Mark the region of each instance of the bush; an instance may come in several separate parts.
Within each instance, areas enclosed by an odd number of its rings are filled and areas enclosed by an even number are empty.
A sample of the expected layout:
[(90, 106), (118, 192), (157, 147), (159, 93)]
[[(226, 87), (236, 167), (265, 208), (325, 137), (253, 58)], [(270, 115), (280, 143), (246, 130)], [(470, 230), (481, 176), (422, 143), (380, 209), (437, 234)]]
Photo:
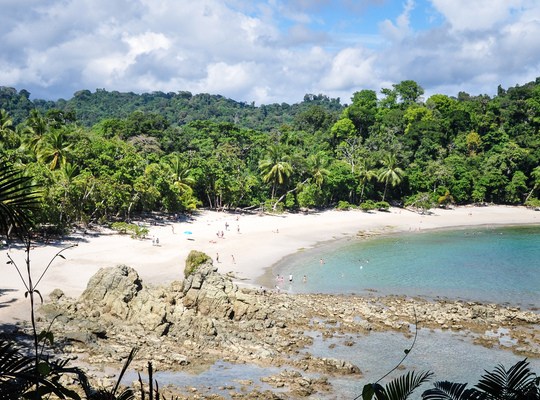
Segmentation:
[(388, 211), (390, 207), (390, 205), (388, 202), (384, 201), (380, 201), (376, 203), (375, 202), (375, 207), (380, 211)]
[(185, 279), (196, 271), (198, 267), (211, 260), (211, 258), (206, 254), (200, 251), (192, 250), (188, 255), (185, 262), (184, 277), (185, 275)]
[(149, 231), (147, 227), (136, 225), (138, 224), (132, 224), (124, 222), (115, 222), (111, 224), (111, 229), (115, 230), (120, 234), (130, 234), (132, 238), (143, 238), (147, 235)]
[(360, 208), (362, 211), (366, 212), (377, 209), (376, 203), (372, 200), (366, 200), (360, 204)]
[(539, 209), (540, 207), (540, 199), (535, 198), (531, 198), (525, 202), (525, 206), (530, 207), (528, 208)]
[(338, 203), (336, 208), (339, 210), (348, 210), (354, 208), (355, 208), (355, 206), (346, 201), (340, 200)]

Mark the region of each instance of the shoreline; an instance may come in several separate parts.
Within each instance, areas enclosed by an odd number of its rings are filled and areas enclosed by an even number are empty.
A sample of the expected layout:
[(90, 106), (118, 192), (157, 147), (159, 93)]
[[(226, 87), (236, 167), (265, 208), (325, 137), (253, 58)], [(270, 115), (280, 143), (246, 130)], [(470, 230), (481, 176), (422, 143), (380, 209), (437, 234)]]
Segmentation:
[[(211, 256), (220, 273), (232, 276), (235, 283), (241, 286), (257, 287), (266, 274), (271, 273), (272, 267), (284, 258), (295, 254), (302, 249), (311, 249), (325, 242), (354, 237), (360, 233), (370, 235), (375, 234), (412, 233), (435, 229), (457, 229), (478, 226), (540, 225), (540, 213), (524, 207), (500, 206), (474, 207), (464, 206), (451, 209), (433, 209), (431, 215), (423, 215), (404, 209), (392, 208), (387, 212), (365, 213), (358, 210), (344, 211), (330, 210), (305, 214), (260, 215), (256, 214), (238, 214), (203, 210), (186, 220), (159, 220), (149, 227), (149, 235), (143, 240), (134, 239), (105, 230), (88, 234), (76, 234), (49, 245), (37, 244), (30, 255), (34, 280), (39, 276), (55, 253), (72, 243), (78, 246), (63, 252), (65, 259), (56, 258), (38, 288), (45, 299), (53, 289), (59, 288), (71, 297), (78, 297), (84, 290), (89, 279), (100, 268), (124, 264), (133, 267), (139, 274), (145, 284), (158, 285), (183, 279), (184, 260), (191, 249), (202, 251)], [(11, 323), (28, 319), (28, 306), (24, 300), (23, 285), (14, 267), (6, 264), (8, 256), (4, 255), (4, 263), (0, 293), (0, 323)], [(23, 248), (13, 248), (9, 253), (20, 267), (25, 267)], [(159, 238), (159, 245), (154, 245), (152, 238)], [(218, 232), (224, 232), (223, 238), (218, 237)]]

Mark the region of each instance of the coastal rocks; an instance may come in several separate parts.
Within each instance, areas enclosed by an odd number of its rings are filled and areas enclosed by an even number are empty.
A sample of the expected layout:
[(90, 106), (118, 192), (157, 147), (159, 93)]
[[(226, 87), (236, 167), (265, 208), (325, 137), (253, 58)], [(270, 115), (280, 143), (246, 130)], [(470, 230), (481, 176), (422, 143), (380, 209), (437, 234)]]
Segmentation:
[(285, 370), (277, 374), (263, 378), (260, 380), (276, 388), (281, 388), (288, 387), (289, 390), (294, 398), (302, 398), (310, 396), (317, 392), (326, 392), (330, 390), (331, 386), (326, 377), (312, 378), (304, 376), (299, 371)]
[(80, 302), (90, 308), (99, 308), (103, 309), (104, 314), (109, 314), (114, 317), (125, 319), (127, 318), (130, 310), (128, 304), (138, 293), (142, 288), (142, 283), (137, 273), (134, 269), (124, 265), (113, 268), (101, 268), (89, 281), (86, 289), (81, 296)]
[[(279, 367), (282, 372), (266, 378), (271, 386), (279, 388), (277, 398), (301, 398), (331, 389), (330, 378), (336, 376), (361, 376), (360, 368), (350, 362), (330, 357), (320, 357), (306, 353), (316, 337), (328, 342), (328, 349), (353, 351), (362, 344), (363, 337), (371, 332), (394, 330), (411, 337), (416, 329), (453, 329), (466, 332), (481, 345), (497, 347), (500, 339), (487, 337), (485, 332), (503, 328), (513, 351), (521, 355), (538, 357), (540, 338), (540, 315), (535, 312), (488, 304), (448, 300), (432, 301), (398, 296), (378, 297), (364, 297), (345, 295), (266, 293), (236, 286), (229, 276), (219, 274), (209, 258), (191, 270), (186, 278), (161, 287), (146, 286), (133, 268), (125, 266), (102, 269), (90, 281), (86, 290), (78, 300), (67, 298), (59, 289), (50, 294), (51, 302), (41, 307), (41, 318), (63, 322), (61, 332), (54, 332), (59, 342), (64, 339), (64, 349), (74, 354), (86, 353), (89, 363), (120, 365), (132, 348), (137, 347), (141, 356), (133, 362), (132, 368), (144, 369), (147, 361), (153, 361), (159, 370), (201, 372), (219, 360), (235, 364), (252, 364), (262, 367)], [(246, 396), (237, 398), (259, 398)]]

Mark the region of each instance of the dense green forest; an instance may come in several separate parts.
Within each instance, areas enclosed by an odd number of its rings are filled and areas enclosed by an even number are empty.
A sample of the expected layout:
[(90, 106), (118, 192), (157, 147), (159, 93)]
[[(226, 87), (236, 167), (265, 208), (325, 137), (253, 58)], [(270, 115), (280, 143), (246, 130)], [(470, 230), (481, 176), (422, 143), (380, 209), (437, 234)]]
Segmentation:
[(299, 104), (276, 104), (256, 106), (209, 94), (193, 95), (189, 92), (140, 94), (81, 90), (68, 100), (31, 100), (29, 91), (0, 86), (0, 152), (2, 163), (18, 168), (42, 188), (42, 204), (33, 217), (40, 223), (60, 227), (130, 218), (150, 211), (183, 212), (200, 207), (223, 208), (259, 207), (294, 210), (306, 207), (383, 207), (386, 203), (427, 208), (438, 205), (492, 202), (502, 204), (537, 204), (540, 191), (540, 77), (534, 82), (505, 89), (499, 87), (496, 96), (474, 96), (461, 92), (455, 97), (437, 94), (424, 100), (424, 89), (414, 81), (404, 81), (379, 91), (361, 90), (353, 94), (348, 105), (322, 95), (306, 95)]

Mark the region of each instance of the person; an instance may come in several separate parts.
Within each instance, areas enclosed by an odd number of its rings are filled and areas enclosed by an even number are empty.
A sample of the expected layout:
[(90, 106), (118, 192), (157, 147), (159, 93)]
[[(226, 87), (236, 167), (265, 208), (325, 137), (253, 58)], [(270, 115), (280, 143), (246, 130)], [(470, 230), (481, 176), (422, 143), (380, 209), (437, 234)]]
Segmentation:
[(234, 265), (235, 263), (235, 259), (234, 255), (231, 255), (232, 261)]
[(216, 253), (216, 262), (219, 263), (220, 262), (219, 259), (219, 253)]
[(159, 239), (160, 238), (156, 237), (155, 242), (156, 246), (159, 246)]
[(229, 230), (229, 226), (228, 222), (225, 222), (225, 230), (228, 231)]
[(323, 258), (320, 258), (320, 263), (321, 265), (325, 263), (324, 262)]
[(303, 277), (303, 283), (306, 283), (307, 282), (307, 278), (305, 274)]
[(237, 227), (237, 233), (240, 233), (240, 228), (238, 224)]
[(289, 281), (291, 284), (293, 280), (293, 276), (291, 273), (289, 276)]

